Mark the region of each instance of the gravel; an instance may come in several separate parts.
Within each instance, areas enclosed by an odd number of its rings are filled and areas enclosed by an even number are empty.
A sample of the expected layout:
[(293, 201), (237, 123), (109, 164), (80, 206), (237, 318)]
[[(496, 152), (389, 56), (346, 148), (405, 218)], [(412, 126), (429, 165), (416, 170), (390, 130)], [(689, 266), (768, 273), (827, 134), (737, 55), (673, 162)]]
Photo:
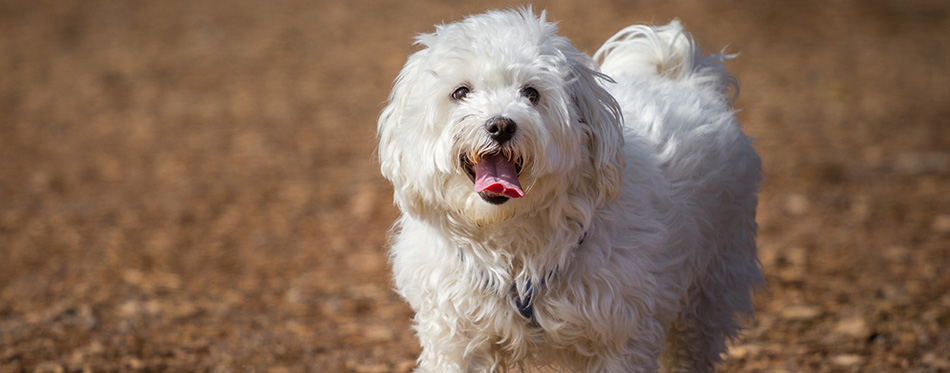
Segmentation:
[[(375, 119), (411, 46), (413, 35), (470, 13), (518, 4), (503, 2), (371, 1), (144, 1), (69, 0), (53, 2), (1, 1), (0, 11), (0, 372), (134, 371), (401, 372), (412, 370), (419, 349), (410, 327), (411, 310), (393, 293), (386, 253), (387, 230), (397, 214), (374, 159)], [(801, 1), (792, 6), (759, 1), (579, 2), (537, 1), (581, 50), (590, 52), (620, 27), (637, 22), (663, 23), (678, 16), (707, 51), (742, 52), (728, 67), (740, 77), (739, 116), (764, 160), (766, 175), (759, 208), (760, 255), (769, 286), (756, 294), (756, 318), (731, 350), (722, 371), (902, 371), (925, 372), (950, 371), (950, 172), (950, 3), (943, 1)]]

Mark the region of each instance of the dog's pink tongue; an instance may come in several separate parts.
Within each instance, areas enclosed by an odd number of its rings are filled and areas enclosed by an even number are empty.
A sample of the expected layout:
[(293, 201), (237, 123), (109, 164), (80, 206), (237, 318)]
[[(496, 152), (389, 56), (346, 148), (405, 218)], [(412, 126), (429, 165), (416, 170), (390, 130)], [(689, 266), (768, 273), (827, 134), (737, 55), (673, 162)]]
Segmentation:
[(524, 193), (519, 182), (514, 163), (505, 157), (499, 154), (485, 155), (480, 162), (475, 165), (475, 192), (480, 193), (484, 191), (506, 196), (512, 198), (519, 198), (524, 196)]

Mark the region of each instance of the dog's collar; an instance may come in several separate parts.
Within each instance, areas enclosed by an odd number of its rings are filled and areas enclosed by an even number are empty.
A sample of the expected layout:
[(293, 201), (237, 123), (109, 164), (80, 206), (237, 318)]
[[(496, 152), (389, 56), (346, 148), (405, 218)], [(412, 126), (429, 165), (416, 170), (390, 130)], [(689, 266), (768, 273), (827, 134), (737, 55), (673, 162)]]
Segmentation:
[[(519, 296), (517, 290), (517, 284), (511, 283), (509, 291), (515, 308), (523, 318), (529, 321), (530, 326), (535, 327), (539, 326), (535, 318), (533, 306), (534, 306), (534, 295), (537, 290), (544, 286), (546, 280), (557, 273), (557, 267), (541, 279), (537, 285), (532, 284), (531, 280), (527, 280), (525, 292), (523, 297)], [(587, 230), (583, 229), (582, 223), (581, 227), (583, 231), (578, 241), (572, 250), (578, 248), (584, 241), (587, 235)]]

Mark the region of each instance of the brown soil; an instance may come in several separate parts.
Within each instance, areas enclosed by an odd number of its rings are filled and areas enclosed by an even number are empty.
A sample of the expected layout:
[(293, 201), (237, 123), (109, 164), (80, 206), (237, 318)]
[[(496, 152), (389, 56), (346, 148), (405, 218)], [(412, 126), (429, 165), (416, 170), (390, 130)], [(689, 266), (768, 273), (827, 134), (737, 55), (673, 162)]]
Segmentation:
[[(254, 371), (381, 372), (410, 370), (419, 349), (408, 324), (412, 312), (392, 291), (385, 246), (387, 229), (398, 214), (374, 161), (375, 119), (411, 47), (412, 35), (468, 14), (519, 2), (367, 1), (117, 1), (101, 0), (29, 1), (0, 0), (0, 371)], [(590, 52), (615, 31), (631, 23), (667, 21), (678, 16), (708, 51), (742, 52), (728, 67), (741, 78), (740, 117), (763, 157), (767, 173), (759, 211), (761, 258), (769, 286), (756, 296), (757, 319), (731, 352), (724, 371), (950, 371), (950, 16), (950, 3), (940, 0), (801, 1), (785, 5), (750, 0), (650, 2), (539, 0), (578, 48)]]

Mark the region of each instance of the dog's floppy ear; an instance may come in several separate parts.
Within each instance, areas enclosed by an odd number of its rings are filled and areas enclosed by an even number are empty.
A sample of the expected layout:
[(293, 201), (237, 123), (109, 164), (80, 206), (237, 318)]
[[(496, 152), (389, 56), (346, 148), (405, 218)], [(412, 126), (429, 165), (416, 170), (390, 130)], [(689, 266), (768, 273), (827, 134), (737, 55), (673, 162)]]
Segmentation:
[(570, 81), (569, 86), (577, 111), (578, 119), (584, 125), (594, 173), (590, 176), (589, 185), (595, 189), (596, 203), (600, 204), (617, 197), (622, 187), (622, 177), (624, 165), (622, 124), (621, 111), (618, 103), (601, 84), (614, 82), (611, 78), (594, 70), (595, 63), (585, 56), (581, 55), (571, 61)]
[[(407, 115), (408, 102), (419, 79), (420, 67), (422, 60), (421, 52), (417, 52), (409, 58), (396, 80), (386, 106), (382, 111), (378, 119), (377, 130), (378, 147), (377, 151), (382, 175), (391, 182), (397, 191), (407, 186), (407, 173), (404, 168), (405, 156), (403, 148), (399, 143), (405, 139), (399, 139), (400, 128), (405, 125), (404, 120)], [(403, 201), (396, 200), (396, 203), (401, 205)], [(410, 131), (402, 131), (402, 133), (413, 133)], [(397, 199), (400, 194), (396, 193)]]

